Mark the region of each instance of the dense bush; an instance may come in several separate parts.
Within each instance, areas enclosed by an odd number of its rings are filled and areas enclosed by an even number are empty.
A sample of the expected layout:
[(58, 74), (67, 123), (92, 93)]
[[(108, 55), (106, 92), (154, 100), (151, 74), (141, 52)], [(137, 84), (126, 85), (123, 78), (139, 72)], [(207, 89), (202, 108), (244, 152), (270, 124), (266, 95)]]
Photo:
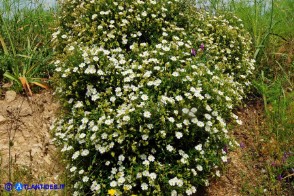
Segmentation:
[(200, 185), (209, 185), (208, 178), (220, 175), (220, 168), (227, 159), (225, 147), (233, 144), (227, 133), (225, 118), (233, 117), (240, 123), (236, 115), (231, 112), (233, 107), (239, 104), (249, 83), (250, 75), (254, 67), (249, 52), (250, 39), (244, 31), (239, 20), (233, 17), (214, 16), (198, 11), (191, 2), (180, 0), (161, 1), (149, 0), (145, 1), (133, 0), (122, 1), (94, 0), (80, 1), (64, 0), (62, 6), (62, 11), (59, 29), (52, 35), (56, 53), (56, 76), (59, 86), (56, 90), (64, 107), (64, 113), (53, 127), (57, 144), (61, 146), (65, 156), (69, 163), (67, 168), (74, 183), (74, 195), (83, 195), (90, 192), (100, 195), (129, 195), (133, 194), (148, 195), (172, 195), (183, 194), (192, 195)]

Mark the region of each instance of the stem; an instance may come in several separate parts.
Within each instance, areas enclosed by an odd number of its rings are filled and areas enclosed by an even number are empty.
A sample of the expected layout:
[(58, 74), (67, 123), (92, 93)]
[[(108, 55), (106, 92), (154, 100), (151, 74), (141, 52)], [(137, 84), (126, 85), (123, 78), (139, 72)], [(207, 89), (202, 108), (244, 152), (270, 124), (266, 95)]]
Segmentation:
[(265, 93), (266, 89), (265, 91), (264, 77), (264, 73), (262, 70), (261, 74), (262, 80), (262, 94), (264, 105), (265, 110), (267, 117), (268, 115), (267, 102), (266, 91)]
[(7, 25), (4, 19), (2, 18), (3, 25), (7, 34), (11, 47), (12, 48), (13, 56), (16, 56), (16, 52), (14, 47), (13, 42), (11, 38), (11, 36), (8, 30)]

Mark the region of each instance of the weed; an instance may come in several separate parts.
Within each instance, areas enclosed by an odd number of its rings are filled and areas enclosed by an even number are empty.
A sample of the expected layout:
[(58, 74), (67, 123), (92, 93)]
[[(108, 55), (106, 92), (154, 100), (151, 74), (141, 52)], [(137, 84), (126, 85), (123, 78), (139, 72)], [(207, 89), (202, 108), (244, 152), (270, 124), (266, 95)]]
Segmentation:
[(0, 41), (1, 45), (0, 50), (0, 81), (3, 74), (6, 79), (14, 82), (15, 89), (19, 91), (24, 89), (28, 95), (32, 95), (31, 86), (33, 84), (46, 89), (48, 87), (42, 83), (45, 81), (41, 79), (44, 77), (48, 78), (52, 73), (52, 63), (51, 65), (52, 50), (50, 46), (51, 35), (55, 24), (56, 13), (52, 10), (44, 10), (41, 4), (34, 8), (29, 8), (21, 6), (18, 0), (9, 1), (5, 0), (2, 4), (0, 21), (1, 26), (0, 31)]

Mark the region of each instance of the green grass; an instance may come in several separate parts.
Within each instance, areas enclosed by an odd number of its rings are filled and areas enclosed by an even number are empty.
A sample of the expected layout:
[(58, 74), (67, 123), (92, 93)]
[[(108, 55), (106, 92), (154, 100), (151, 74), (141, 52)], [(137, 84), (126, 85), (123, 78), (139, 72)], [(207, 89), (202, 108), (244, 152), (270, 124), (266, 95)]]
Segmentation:
[(18, 0), (4, 0), (0, 9), (0, 80), (3, 80), (3, 74), (6, 73), (6, 81), (14, 81), (15, 85), (14, 86), (15, 90), (20, 91), (24, 88), (18, 77), (24, 77), (28, 80), (30, 79), (35, 82), (41, 82), (40, 79), (36, 80), (35, 78), (48, 78), (52, 73), (53, 67), (51, 62), (53, 51), (50, 45), (51, 35), (56, 25), (56, 10), (45, 10), (41, 4), (34, 8), (21, 7)]

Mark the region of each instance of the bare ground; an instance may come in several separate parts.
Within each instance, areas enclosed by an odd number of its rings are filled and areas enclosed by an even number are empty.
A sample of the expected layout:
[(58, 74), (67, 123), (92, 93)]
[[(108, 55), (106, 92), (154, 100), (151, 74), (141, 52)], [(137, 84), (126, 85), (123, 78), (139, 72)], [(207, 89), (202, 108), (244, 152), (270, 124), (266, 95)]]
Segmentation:
[[(45, 92), (41, 94), (36, 94), (30, 98), (23, 96), (17, 95), (12, 91), (7, 91), (6, 94), (5, 99), (0, 100), (0, 181), (1, 185), (10, 181), (14, 182), (17, 181), (25, 183), (57, 183), (59, 175), (62, 173), (63, 169), (58, 159), (59, 155), (54, 146), (50, 138), (49, 127), (52, 122), (54, 115), (58, 110), (58, 104), (53, 102), (52, 96), (50, 92)], [(10, 155), (11, 159), (9, 164), (9, 144), (10, 146)], [(9, 179), (9, 165), (10, 166), (11, 175)]]

